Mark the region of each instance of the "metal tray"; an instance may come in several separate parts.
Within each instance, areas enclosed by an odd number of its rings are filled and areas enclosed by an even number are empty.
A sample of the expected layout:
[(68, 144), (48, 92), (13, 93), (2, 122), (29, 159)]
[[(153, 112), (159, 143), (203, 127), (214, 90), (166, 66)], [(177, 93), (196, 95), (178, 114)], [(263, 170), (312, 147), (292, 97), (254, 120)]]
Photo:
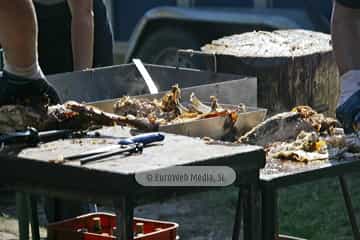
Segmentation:
[[(160, 126), (160, 131), (189, 136), (196, 137), (210, 137), (214, 139), (221, 139), (228, 135), (239, 137), (254, 127), (265, 119), (266, 114), (267, 110), (258, 108), (248, 107), (247, 110), (249, 111), (242, 113), (238, 113), (238, 118), (234, 125), (229, 122), (229, 118), (223, 117), (217, 117), (205, 119), (191, 121), (182, 123), (172, 124)], [(237, 107), (234, 105), (226, 105), (220, 104), (221, 106), (230, 109)]]
[[(214, 139), (221, 139), (230, 134), (233, 136), (240, 136), (245, 133), (264, 120), (267, 112), (266, 109), (254, 107), (247, 107), (247, 112), (238, 113), (238, 118), (234, 125), (230, 123), (228, 118), (224, 117), (217, 117), (184, 122), (182, 123), (177, 123), (166, 125), (162, 125), (159, 127), (159, 131), (194, 137), (210, 137)], [(112, 99), (94, 102), (89, 102), (88, 104), (107, 112), (113, 113), (113, 105), (119, 100), (118, 99)], [(150, 99), (162, 97), (165, 92), (157, 94), (136, 96), (136, 98), (146, 98)], [(236, 105), (226, 104), (219, 104), (223, 107), (229, 109), (236, 109)]]

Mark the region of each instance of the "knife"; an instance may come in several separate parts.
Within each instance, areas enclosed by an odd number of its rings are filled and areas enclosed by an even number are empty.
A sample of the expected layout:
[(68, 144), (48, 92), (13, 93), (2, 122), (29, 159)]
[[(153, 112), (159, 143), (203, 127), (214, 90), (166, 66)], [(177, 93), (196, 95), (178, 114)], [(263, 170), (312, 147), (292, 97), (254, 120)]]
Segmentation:
[(67, 129), (59, 130), (43, 131), (39, 132), (34, 128), (29, 127), (27, 130), (23, 131), (19, 131), (0, 135), (0, 144), (6, 144), (4, 145), (15, 144), (24, 144), (35, 145), (39, 143), (40, 142), (46, 142), (50, 141), (69, 137), (74, 131), (74, 130)]
[(140, 143), (144, 145), (144, 146), (151, 143), (155, 142), (159, 142), (164, 140), (165, 136), (163, 134), (159, 133), (144, 133), (146, 134), (141, 134), (134, 136), (128, 138), (122, 139), (117, 143), (121, 145), (126, 145)]

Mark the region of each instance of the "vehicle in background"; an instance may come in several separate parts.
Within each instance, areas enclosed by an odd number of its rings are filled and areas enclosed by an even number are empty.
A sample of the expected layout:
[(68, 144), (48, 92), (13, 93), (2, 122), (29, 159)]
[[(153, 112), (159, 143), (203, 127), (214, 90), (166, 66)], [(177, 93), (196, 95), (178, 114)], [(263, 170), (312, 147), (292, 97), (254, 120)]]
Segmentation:
[[(190, 0), (136, 0), (128, 1), (108, 0), (110, 6), (117, 52), (125, 53), (125, 62), (129, 62), (133, 58), (141, 58), (144, 62), (165, 65), (177, 65), (176, 49), (198, 49), (203, 45), (223, 36), (257, 30), (272, 30), (279, 29), (300, 28), (324, 32), (330, 32), (331, 0), (318, 0), (314, 1), (306, 0)], [(182, 63), (188, 66), (192, 63)]]

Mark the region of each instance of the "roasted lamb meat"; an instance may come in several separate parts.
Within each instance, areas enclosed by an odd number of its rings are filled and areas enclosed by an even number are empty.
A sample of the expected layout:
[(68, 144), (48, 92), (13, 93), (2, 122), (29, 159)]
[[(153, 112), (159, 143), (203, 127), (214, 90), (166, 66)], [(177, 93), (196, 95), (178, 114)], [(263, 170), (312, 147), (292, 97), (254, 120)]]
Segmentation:
[(269, 157), (302, 162), (312, 162), (310, 161), (329, 159), (329, 154), (327, 146), (326, 141), (320, 138), (318, 133), (313, 131), (314, 132), (306, 132), (302, 131), (297, 137), (295, 141), (291, 142), (276, 142), (271, 144), (266, 147), (267, 152)]
[(124, 116), (131, 115), (138, 117), (148, 118), (161, 123), (168, 122), (173, 120), (183, 113), (187, 111), (187, 109), (181, 105), (180, 100), (181, 95), (181, 91), (178, 85), (174, 85), (171, 90), (162, 97), (162, 99), (153, 99), (153, 100), (142, 98), (137, 98), (126, 96), (122, 97), (119, 101), (115, 103), (114, 108), (114, 113), (120, 115)]
[(294, 108), (291, 112), (287, 112), (276, 114), (258, 125), (241, 137), (240, 136), (239, 142), (264, 146), (270, 143), (280, 141), (294, 141), (301, 131), (309, 132), (313, 131), (330, 133), (334, 127), (338, 126), (337, 120), (332, 118), (328, 118), (323, 115), (318, 113), (309, 107), (307, 106), (299, 106)]
[(154, 123), (150, 122), (147, 118), (136, 118), (130, 115), (122, 116), (105, 112), (98, 109), (92, 106), (81, 104), (71, 101), (64, 104), (65, 108), (77, 113), (77, 117), (82, 121), (87, 122), (89, 126), (94, 125), (106, 126), (119, 125), (128, 125), (132, 126), (141, 130), (153, 131), (157, 130), (158, 126)]
[(291, 112), (286, 112), (275, 115), (258, 125), (239, 139), (240, 142), (245, 143), (260, 145), (264, 146), (268, 159), (280, 159), (307, 163), (314, 161), (319, 161), (337, 158), (345, 153), (360, 152), (360, 139), (356, 134), (350, 135), (345, 135), (343, 129), (338, 127), (339, 125), (336, 119), (326, 117), (322, 114), (318, 113), (308, 106), (299, 106), (294, 108)]
[(83, 130), (95, 126), (129, 125), (142, 130), (151, 131), (157, 130), (158, 126), (157, 124), (150, 121), (146, 118), (136, 118), (130, 115), (128, 116), (121, 116), (104, 112), (94, 107), (78, 103), (73, 101), (69, 101), (61, 105), (57, 105), (49, 106), (46, 111), (41, 110), (21, 105), (8, 105), (0, 107), (0, 133), (6, 133), (18, 131), (26, 129), (28, 127), (34, 127), (39, 130), (64, 129), (76, 129)]
[[(178, 123), (187, 121), (207, 118), (221, 116), (228, 116), (235, 121), (237, 116), (236, 114), (236, 110), (223, 109), (218, 105), (216, 97), (210, 96), (211, 106), (204, 105), (194, 94), (191, 93), (189, 106), (184, 106), (181, 102), (181, 90), (178, 85), (174, 85), (170, 91), (165, 94), (161, 99), (136, 98), (127, 96), (120, 98), (114, 105), (114, 113), (125, 116), (129, 114), (137, 117), (147, 118), (151, 121), (164, 125), (174, 123)], [(243, 107), (239, 107), (239, 109), (243, 109)]]
[(307, 121), (302, 118), (301, 115), (295, 112), (285, 112), (273, 116), (269, 118), (255, 127), (251, 130), (239, 138), (239, 142), (244, 143), (264, 146), (272, 142), (279, 141), (283, 141), (294, 140), (301, 131), (312, 131), (313, 129), (312, 125)]
[(46, 112), (32, 107), (21, 105), (6, 105), (1, 107), (0, 108), (0, 133), (7, 133), (24, 130), (29, 126), (35, 127), (36, 128), (41, 129), (45, 128), (43, 120), (47, 118)]

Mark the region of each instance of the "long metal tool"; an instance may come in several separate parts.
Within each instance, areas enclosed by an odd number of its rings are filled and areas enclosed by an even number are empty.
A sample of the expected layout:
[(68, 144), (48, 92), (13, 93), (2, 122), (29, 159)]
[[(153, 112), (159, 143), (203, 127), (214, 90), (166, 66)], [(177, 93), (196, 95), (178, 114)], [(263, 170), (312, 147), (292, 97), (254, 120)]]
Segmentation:
[(146, 84), (151, 94), (156, 94), (159, 92), (158, 89), (155, 84), (149, 73), (146, 69), (141, 60), (139, 59), (134, 59), (132, 60), (138, 70), (145, 81)]
[(149, 133), (145, 134), (142, 134), (120, 140), (117, 144), (99, 148), (94, 150), (88, 151), (82, 153), (69, 156), (65, 157), (64, 160), (65, 162), (79, 160), (81, 165), (82, 165), (99, 160), (112, 156), (117, 155), (128, 153), (128, 154), (137, 153), (141, 153), (144, 146), (155, 142), (159, 142), (164, 140), (165, 136), (160, 133)]
[(143, 144), (139, 143), (137, 143), (132, 145), (125, 147), (127, 148), (119, 148), (115, 150), (93, 155), (83, 158), (80, 159), (80, 164), (82, 165), (99, 160), (112, 156), (126, 153), (130, 154), (137, 153), (142, 153), (143, 148)]

